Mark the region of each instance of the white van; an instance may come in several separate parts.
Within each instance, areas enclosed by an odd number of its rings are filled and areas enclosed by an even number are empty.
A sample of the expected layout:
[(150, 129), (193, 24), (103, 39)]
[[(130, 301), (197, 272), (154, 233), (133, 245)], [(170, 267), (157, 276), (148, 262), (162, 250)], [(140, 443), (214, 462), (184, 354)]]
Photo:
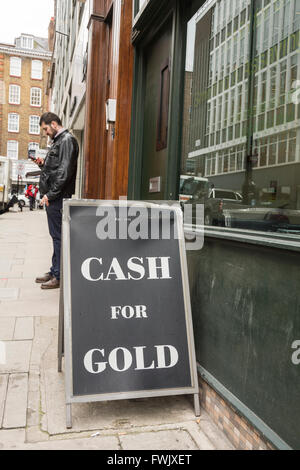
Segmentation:
[(196, 192), (198, 193), (201, 191), (206, 194), (208, 194), (209, 188), (209, 182), (207, 178), (187, 175), (180, 175), (180, 182), (179, 201), (183, 203), (191, 199)]

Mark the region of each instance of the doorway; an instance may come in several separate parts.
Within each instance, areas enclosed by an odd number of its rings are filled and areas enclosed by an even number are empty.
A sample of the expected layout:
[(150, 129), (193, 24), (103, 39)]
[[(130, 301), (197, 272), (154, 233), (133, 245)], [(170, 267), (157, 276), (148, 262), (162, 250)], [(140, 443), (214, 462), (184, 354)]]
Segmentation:
[(148, 46), (145, 51), (144, 59), (145, 61), (145, 83), (143, 136), (142, 151), (142, 175), (141, 198), (145, 200), (158, 199), (164, 199), (167, 172), (168, 152), (168, 132), (169, 110), (170, 81), (171, 65), (170, 61), (171, 53), (172, 25), (170, 21)]

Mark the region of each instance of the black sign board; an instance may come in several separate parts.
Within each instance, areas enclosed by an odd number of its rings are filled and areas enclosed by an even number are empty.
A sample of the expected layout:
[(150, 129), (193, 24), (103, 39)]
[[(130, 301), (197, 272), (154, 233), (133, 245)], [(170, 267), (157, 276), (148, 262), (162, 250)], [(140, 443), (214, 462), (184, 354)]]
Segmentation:
[(186, 262), (181, 211), (179, 207), (149, 203), (69, 200), (64, 202), (63, 233), (63, 290), (67, 421), (67, 427), (71, 427), (71, 403), (194, 393), (196, 415), (199, 414), (198, 389)]

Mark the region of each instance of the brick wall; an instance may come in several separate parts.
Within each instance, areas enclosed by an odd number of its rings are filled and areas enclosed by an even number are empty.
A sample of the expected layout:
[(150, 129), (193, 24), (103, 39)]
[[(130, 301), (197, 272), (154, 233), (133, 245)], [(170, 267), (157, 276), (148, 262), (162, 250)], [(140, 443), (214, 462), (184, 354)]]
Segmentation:
[(274, 450), (274, 447), (245, 419), (238, 414), (238, 412), (211, 387), (201, 378), (199, 376), (200, 399), (201, 405), (208, 413), (234, 446), (236, 449), (243, 450)]
[[(2, 129), (0, 129), (0, 155), (7, 155), (7, 140), (17, 140), (19, 143), (19, 159), (27, 159), (28, 143), (35, 142), (39, 143), (40, 147), (44, 147), (46, 143), (46, 139), (40, 135), (29, 134), (29, 116), (34, 115), (41, 116), (44, 112), (49, 110), (48, 99), (46, 92), (47, 81), (50, 64), (49, 60), (43, 60), (43, 78), (40, 80), (31, 79), (31, 66), (32, 58), (22, 57), (22, 70), (21, 77), (16, 77), (10, 76), (10, 57), (18, 55), (2, 53), (3, 66), (4, 72), (3, 76), (5, 87), (5, 104), (2, 105)], [(21, 86), (21, 98), (20, 105), (9, 104), (9, 84), (15, 84)], [(42, 107), (34, 107), (30, 105), (30, 93), (31, 87), (37, 87), (42, 89)], [(8, 113), (19, 113), (19, 132), (8, 132)], [(1, 64), (0, 66), (0, 74), (1, 72)]]

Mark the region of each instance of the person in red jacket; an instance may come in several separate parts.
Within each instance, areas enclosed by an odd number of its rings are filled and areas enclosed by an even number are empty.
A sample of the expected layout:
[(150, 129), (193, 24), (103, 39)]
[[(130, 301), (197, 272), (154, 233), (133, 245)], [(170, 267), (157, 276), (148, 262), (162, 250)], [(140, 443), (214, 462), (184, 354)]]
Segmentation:
[(29, 198), (30, 206), (30, 211), (32, 211), (35, 207), (35, 203), (36, 195), (38, 191), (38, 189), (36, 185), (34, 187), (31, 183), (28, 187), (26, 193), (25, 191), (25, 196)]

